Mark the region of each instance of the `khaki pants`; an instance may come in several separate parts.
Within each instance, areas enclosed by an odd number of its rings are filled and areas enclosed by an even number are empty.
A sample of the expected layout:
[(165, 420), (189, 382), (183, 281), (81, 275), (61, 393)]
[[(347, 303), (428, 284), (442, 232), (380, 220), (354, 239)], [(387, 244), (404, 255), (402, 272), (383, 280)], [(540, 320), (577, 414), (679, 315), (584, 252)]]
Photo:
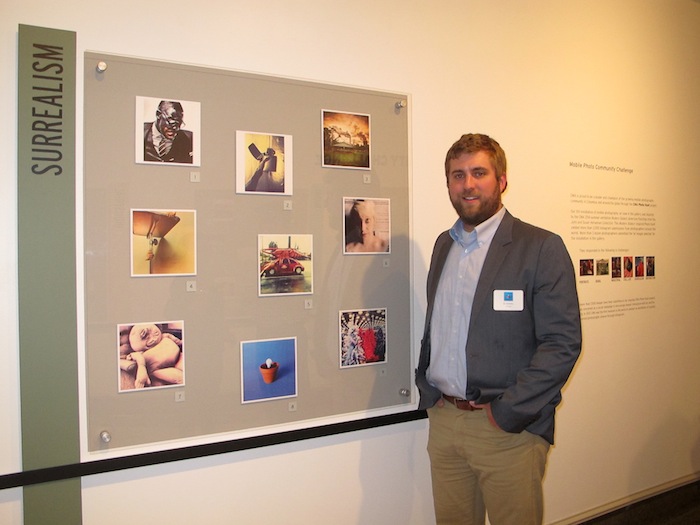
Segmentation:
[(541, 437), (525, 432), (518, 434), (507, 433), (491, 426), (485, 410), (463, 412), (447, 401), (443, 407), (433, 407), (428, 410), (430, 424), (429, 428), (428, 451), (430, 457), (435, 511), (438, 525), (484, 525), (487, 511), (491, 525), (541, 525), (543, 517), (543, 502), (542, 485), (549, 443)]

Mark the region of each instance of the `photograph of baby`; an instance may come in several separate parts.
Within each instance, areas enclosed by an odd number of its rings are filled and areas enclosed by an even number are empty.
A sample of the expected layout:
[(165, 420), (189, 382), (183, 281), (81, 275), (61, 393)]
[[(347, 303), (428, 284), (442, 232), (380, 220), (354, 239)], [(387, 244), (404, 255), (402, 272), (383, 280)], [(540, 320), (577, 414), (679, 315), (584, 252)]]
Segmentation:
[(200, 166), (200, 118), (201, 108), (199, 102), (149, 97), (137, 96), (135, 106), (135, 159), (137, 163), (172, 165)]
[(382, 363), (387, 361), (386, 351), (387, 347), (387, 312), (386, 308), (375, 309), (339, 311), (340, 358), (340, 367), (343, 368)]
[(295, 337), (247, 341), (241, 341), (241, 351), (242, 403), (248, 403), (297, 396), (297, 342)]
[(161, 387), (183, 386), (185, 382), (184, 341), (184, 321), (169, 321), (165, 322), (148, 322), (117, 325), (118, 372), (119, 376), (119, 393)]
[(286, 135), (244, 131), (238, 130), (236, 134), (236, 193), (293, 195), (293, 143), (292, 136)]
[(197, 270), (196, 247), (196, 210), (185, 210), (131, 209), (131, 277), (147, 277), (167, 275), (196, 275)]
[(391, 226), (390, 207), (390, 199), (369, 198), (343, 197), (344, 231), (343, 254), (390, 253)]

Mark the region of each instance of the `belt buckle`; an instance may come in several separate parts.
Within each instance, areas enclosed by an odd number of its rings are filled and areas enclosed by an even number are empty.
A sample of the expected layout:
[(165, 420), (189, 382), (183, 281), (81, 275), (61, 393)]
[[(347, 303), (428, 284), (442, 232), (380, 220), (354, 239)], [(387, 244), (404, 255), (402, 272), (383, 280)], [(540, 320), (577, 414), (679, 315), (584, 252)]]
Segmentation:
[(468, 400), (457, 398), (454, 399), (454, 404), (458, 409), (463, 410), (470, 411), (474, 411), (475, 409), (470, 403)]
[(451, 396), (442, 395), (444, 396), (442, 397), (452, 404), (457, 408), (461, 410), (468, 411), (475, 411), (481, 409), (472, 406), (468, 400)]

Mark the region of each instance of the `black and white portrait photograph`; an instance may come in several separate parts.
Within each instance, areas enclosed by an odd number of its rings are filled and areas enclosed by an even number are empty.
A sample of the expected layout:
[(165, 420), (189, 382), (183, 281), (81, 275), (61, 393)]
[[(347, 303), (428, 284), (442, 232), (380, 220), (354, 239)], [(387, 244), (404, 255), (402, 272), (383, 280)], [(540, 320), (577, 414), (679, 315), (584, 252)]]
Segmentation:
[(375, 198), (343, 197), (344, 226), (344, 254), (390, 253), (391, 224), (390, 215), (390, 200)]
[(200, 130), (201, 126), (200, 117), (201, 112), (200, 103), (189, 101), (137, 96), (135, 107), (135, 159), (137, 163), (200, 166)]
[(117, 344), (119, 363), (119, 392), (136, 391), (160, 387), (184, 386), (185, 382), (184, 377), (184, 321), (154, 322), (149, 321), (117, 325)]

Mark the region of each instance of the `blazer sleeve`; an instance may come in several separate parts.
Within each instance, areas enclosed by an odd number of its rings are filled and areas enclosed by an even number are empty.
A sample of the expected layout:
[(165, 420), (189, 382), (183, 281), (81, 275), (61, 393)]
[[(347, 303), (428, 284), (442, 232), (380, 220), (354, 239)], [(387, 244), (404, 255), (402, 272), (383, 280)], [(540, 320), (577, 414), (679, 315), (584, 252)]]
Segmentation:
[(528, 365), (518, 371), (514, 382), (490, 403), (494, 418), (505, 431), (514, 432), (530, 430), (552, 441), (554, 411), (561, 399), (561, 390), (572, 371), (581, 350), (581, 332), (579, 306), (573, 265), (562, 239), (554, 234), (550, 234), (541, 243), (534, 268), (529, 300), (532, 313), (531, 317), (536, 345)]

